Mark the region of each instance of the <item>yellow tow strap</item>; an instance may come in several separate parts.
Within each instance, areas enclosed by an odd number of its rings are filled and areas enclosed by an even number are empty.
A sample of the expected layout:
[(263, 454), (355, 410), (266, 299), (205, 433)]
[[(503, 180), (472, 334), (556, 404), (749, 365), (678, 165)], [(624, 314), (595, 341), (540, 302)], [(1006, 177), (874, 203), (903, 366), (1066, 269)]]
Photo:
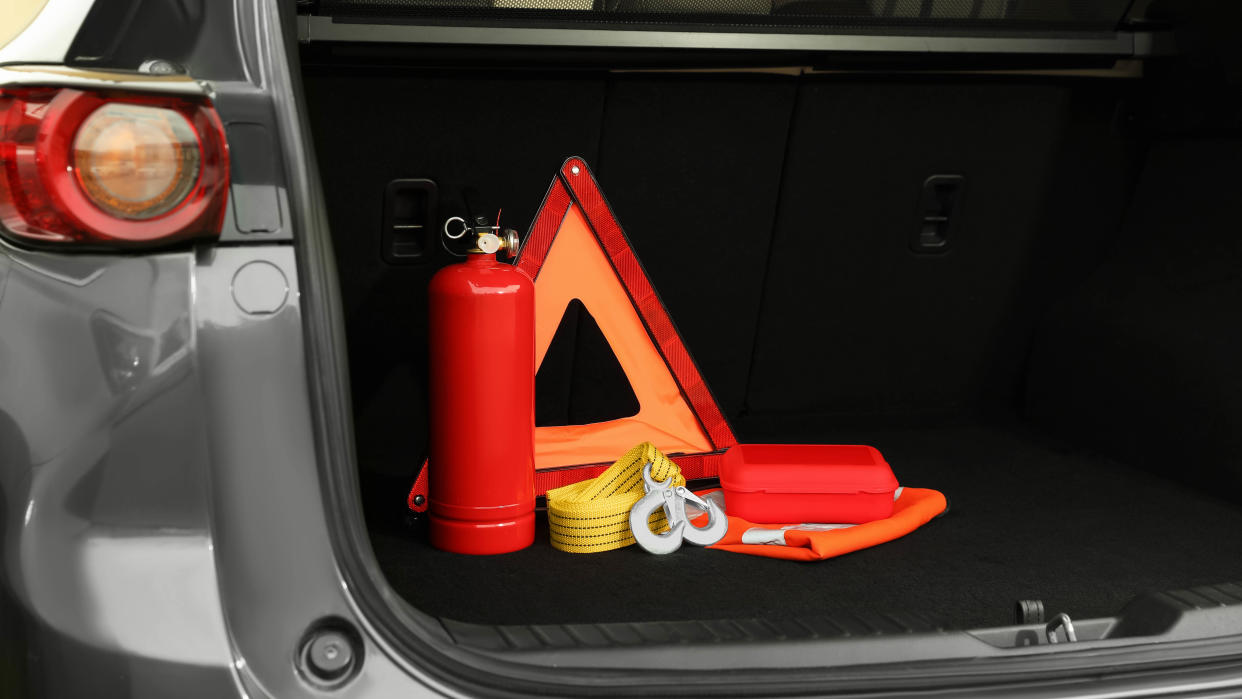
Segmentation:
[[(675, 486), (685, 485), (686, 481), (679, 468), (649, 441), (633, 447), (604, 472), (595, 478), (546, 491), (551, 544), (554, 548), (571, 553), (594, 553), (621, 548), (635, 543), (629, 524), (630, 510), (645, 493), (642, 474), (646, 463), (652, 462), (652, 479), (661, 482), (673, 477)], [(668, 528), (664, 510), (658, 509), (648, 520), (653, 532), (661, 533)]]

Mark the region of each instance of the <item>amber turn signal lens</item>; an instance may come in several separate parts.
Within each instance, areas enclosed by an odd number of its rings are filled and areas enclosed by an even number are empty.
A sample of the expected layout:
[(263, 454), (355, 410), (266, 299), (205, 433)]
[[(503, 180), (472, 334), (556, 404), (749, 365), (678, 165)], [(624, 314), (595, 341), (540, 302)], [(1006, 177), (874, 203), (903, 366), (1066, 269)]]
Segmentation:
[(92, 202), (108, 213), (121, 218), (141, 220), (153, 218), (169, 212), (183, 202), (199, 178), (201, 154), (194, 129), (184, 116), (174, 110), (131, 104), (105, 104), (93, 112), (80, 126), (74, 142), (74, 165), (78, 181)]

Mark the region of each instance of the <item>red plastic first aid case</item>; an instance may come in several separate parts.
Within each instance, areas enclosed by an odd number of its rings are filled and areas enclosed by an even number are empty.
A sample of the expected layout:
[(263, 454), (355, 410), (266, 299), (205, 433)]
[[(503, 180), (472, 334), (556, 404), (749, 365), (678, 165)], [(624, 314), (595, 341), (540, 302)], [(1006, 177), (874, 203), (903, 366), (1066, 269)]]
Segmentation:
[(877, 449), (863, 445), (796, 445), (751, 444), (733, 446), (725, 453), (720, 471), (726, 513), (754, 523), (865, 523), (891, 516), (898, 483), (889, 466)]

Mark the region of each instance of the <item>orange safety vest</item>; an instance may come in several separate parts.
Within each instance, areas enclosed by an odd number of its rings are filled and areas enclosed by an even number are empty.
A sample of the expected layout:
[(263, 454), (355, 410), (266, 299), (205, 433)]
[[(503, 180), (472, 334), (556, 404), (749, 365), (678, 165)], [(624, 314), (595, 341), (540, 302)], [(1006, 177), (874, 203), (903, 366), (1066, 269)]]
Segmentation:
[[(946, 511), (947, 501), (944, 495), (936, 490), (917, 488), (903, 488), (890, 517), (856, 525), (808, 524), (757, 524), (729, 515), (729, 528), (724, 537), (710, 548), (761, 556), (804, 561), (824, 560), (897, 539), (915, 530)], [(707, 521), (705, 514), (695, 521), (696, 526), (701, 526)], [(719, 489), (711, 489), (696, 494), (705, 496)]]

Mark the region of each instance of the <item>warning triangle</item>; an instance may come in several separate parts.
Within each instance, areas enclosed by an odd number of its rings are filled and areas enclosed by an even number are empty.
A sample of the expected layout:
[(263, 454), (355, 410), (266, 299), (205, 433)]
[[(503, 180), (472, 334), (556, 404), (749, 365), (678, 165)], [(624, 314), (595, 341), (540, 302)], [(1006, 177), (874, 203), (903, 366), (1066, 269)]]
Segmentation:
[[(578, 299), (591, 313), (625, 373), (640, 405), (636, 415), (588, 424), (536, 427), (535, 432), (536, 493), (598, 475), (626, 450), (648, 440), (675, 460), (687, 479), (716, 476), (722, 452), (737, 441), (586, 163), (577, 157), (566, 160), (547, 193), (515, 264), (535, 281), (536, 365), (540, 366), (569, 304)], [(427, 470), (424, 466), (409, 496), (410, 509), (425, 511)]]
[(640, 406), (636, 415), (597, 423), (536, 428), (535, 451), (535, 470), (611, 461), (635, 445), (649, 440), (667, 454), (713, 451), (712, 443), (684, 398), (674, 376), (649, 337), (642, 320), (578, 206), (570, 206), (535, 279), (536, 365), (540, 365), (569, 302), (578, 298), (593, 315), (628, 378)]

